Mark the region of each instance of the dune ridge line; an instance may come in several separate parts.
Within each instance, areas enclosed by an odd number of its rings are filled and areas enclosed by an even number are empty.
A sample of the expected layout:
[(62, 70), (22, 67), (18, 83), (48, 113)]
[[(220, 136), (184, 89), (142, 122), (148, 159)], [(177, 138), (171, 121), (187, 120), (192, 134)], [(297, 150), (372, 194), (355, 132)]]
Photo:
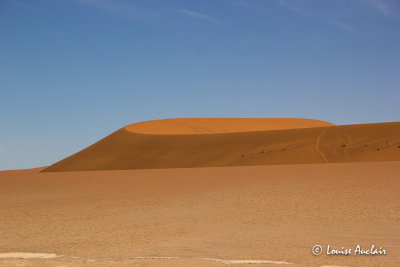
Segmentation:
[(334, 126), (334, 124), (320, 120), (296, 118), (179, 118), (175, 119), (154, 120), (135, 123), (124, 127), (127, 131), (135, 133), (159, 135), (193, 134), (209, 134), (224, 133), (245, 132), (260, 131), (275, 130), (292, 129), (318, 127), (329, 126)]

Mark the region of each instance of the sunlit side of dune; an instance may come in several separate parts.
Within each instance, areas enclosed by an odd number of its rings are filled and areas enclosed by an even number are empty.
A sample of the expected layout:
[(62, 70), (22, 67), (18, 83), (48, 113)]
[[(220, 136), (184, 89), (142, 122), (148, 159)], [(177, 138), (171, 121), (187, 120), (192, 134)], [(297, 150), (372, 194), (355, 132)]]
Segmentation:
[(209, 134), (146, 134), (133, 132), (131, 126), (126, 127), (119, 130), (87, 148), (45, 169), (44, 172), (57, 171), (121, 170), (128, 169), (177, 168), (231, 166), (243, 166), (277, 164), (323, 163), (328, 162), (390, 161), (400, 159), (400, 123), (394, 123), (384, 123), (291, 129)]
[(171, 135), (178, 134), (210, 134), (221, 133), (244, 132), (276, 130), (330, 126), (334, 126), (334, 124), (324, 121), (309, 119), (285, 118), (181, 118), (177, 119), (170, 119), (146, 121), (132, 124), (125, 127), (125, 129), (131, 132), (145, 134)]

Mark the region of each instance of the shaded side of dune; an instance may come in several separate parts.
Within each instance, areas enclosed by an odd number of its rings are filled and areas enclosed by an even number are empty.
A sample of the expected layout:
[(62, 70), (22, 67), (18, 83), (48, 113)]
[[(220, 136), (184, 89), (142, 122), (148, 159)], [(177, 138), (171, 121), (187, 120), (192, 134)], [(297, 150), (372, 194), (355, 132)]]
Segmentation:
[(400, 160), (400, 122), (390, 123), (366, 124), (298, 129), (234, 133), (186, 135), (154, 135), (133, 133), (123, 128), (110, 135), (91, 146), (43, 170), (44, 172), (61, 171), (119, 170), (138, 169), (177, 168), (260, 165), (277, 164), (289, 164), (339, 162), (386, 161)]

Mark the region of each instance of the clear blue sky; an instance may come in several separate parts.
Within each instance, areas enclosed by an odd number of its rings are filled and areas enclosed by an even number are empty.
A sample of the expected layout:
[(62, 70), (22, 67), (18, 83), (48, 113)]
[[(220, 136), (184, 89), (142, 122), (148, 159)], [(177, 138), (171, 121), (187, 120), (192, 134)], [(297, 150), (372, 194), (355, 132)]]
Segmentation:
[(320, 119), (339, 124), (400, 121), (400, 2), (396, 0), (206, 0), (199, 1), (167, 0), (2, 0), (0, 7), (0, 169), (27, 168), (51, 164), (91, 144), (125, 125), (144, 120), (180, 117), (295, 117)]

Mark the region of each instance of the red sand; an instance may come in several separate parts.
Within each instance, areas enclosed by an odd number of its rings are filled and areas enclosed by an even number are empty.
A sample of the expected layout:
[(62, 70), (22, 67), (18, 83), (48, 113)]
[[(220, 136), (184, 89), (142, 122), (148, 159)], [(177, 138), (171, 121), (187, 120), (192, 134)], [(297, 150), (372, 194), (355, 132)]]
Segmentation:
[[(138, 123), (123, 128), (82, 151), (39, 172), (41, 168), (0, 172), (0, 266), (223, 266), (227, 264), (271, 266), (289, 263), (293, 266), (396, 266), (400, 260), (400, 233), (398, 228), (400, 220), (400, 123), (388, 123), (334, 126), (322, 121), (289, 119), (180, 119)], [(317, 243), (325, 248), (328, 244), (336, 248), (354, 248), (358, 243), (366, 250), (372, 245), (385, 248), (386, 256), (343, 256), (313, 255), (310, 250)], [(298, 164), (294, 163), (330, 163), (326, 164)], [(82, 172), (73, 170), (94, 170)]]

